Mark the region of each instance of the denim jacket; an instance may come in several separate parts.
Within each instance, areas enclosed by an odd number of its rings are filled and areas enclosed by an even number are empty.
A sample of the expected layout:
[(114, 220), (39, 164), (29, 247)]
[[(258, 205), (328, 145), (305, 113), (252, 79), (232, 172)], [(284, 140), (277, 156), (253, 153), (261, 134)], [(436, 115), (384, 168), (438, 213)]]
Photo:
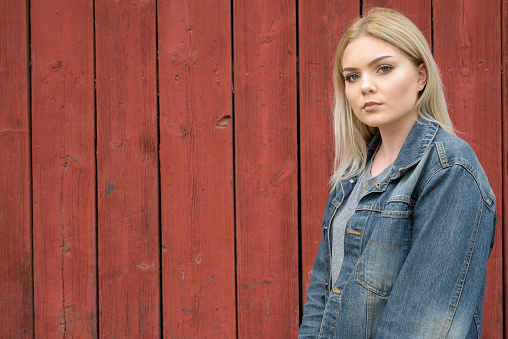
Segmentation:
[[(484, 172), (472, 149), (466, 142), (446, 132), (433, 123), (420, 120), (416, 122), (401, 149), (387, 180), (378, 183), (361, 198), (353, 216), (348, 220), (344, 237), (344, 260), (337, 280), (330, 276), (331, 246), (331, 220), (342, 202), (351, 192), (358, 178), (343, 180), (330, 193), (321, 227), (322, 239), (315, 261), (299, 334), (299, 338), (426, 338), (480, 338), (483, 301), (485, 289), (487, 260), (493, 248), (496, 220), (495, 197)], [(368, 149), (375, 148), (379, 142), (379, 136), (375, 136)]]

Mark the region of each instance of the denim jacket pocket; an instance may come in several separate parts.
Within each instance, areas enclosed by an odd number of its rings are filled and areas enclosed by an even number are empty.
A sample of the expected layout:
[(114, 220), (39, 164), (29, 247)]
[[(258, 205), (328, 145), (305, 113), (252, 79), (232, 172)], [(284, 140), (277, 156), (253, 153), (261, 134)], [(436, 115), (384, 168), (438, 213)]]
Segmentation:
[(367, 223), (372, 222), (373, 230), (361, 255), (357, 265), (355, 277), (356, 282), (372, 292), (381, 296), (388, 296), (406, 259), (410, 245), (410, 219), (411, 211), (407, 210), (408, 206), (402, 203), (398, 203), (393, 206), (389, 206), (394, 210), (385, 210), (381, 212), (374, 212), (370, 219)]

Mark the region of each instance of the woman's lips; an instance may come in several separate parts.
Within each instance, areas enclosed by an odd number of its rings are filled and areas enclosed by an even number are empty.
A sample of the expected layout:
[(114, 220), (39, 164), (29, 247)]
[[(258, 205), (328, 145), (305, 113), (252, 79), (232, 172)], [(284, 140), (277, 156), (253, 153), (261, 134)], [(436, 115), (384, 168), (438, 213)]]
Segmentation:
[(376, 102), (367, 102), (366, 104), (365, 102), (363, 109), (367, 112), (372, 111), (378, 108), (381, 104)]

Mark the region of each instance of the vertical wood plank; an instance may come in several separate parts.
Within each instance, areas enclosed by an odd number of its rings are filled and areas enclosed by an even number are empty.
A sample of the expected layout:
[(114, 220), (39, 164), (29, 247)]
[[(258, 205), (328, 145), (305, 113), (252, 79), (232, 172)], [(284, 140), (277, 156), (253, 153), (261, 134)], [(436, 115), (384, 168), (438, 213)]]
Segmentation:
[(329, 180), (333, 172), (334, 147), (333, 134), (333, 100), (334, 96), (332, 75), (336, 48), (341, 36), (349, 25), (360, 13), (359, 0), (350, 0), (346, 2), (337, 2), (322, 0), (312, 2), (299, 0), (299, 63), (300, 85), (300, 136), (301, 182), (301, 238), (302, 266), (301, 270), (302, 280), (302, 308), (305, 303), (307, 290), (312, 274), (312, 268), (321, 239), (320, 226), (330, 189)]
[(100, 337), (128, 337), (155, 338), (160, 336), (159, 221), (158, 170), (156, 30), (155, 0), (146, 0), (133, 2), (97, 0), (95, 4), (96, 40), (97, 120), (98, 243), (100, 330)]
[[(508, 0), (502, 0), (502, 20), (501, 24), (502, 40), (501, 46), (502, 54), (502, 63), (501, 74), (502, 88), (503, 136), (503, 162), (502, 166), (503, 170), (503, 189), (502, 191), (504, 195), (503, 204), (503, 212), (508, 211), (508, 198), (505, 196), (508, 191)], [(503, 273), (504, 277), (507, 277), (508, 269), (507, 262), (508, 264), (508, 232), (503, 232), (502, 236), (497, 239), (503, 239), (502, 243), (504, 263), (503, 268)], [(499, 301), (503, 300), (504, 310), (508, 310), (508, 301), (507, 297), (508, 293), (508, 281), (506, 278), (503, 282), (504, 286), (503, 293), (504, 298)], [(498, 229), (502, 230), (504, 225), (508, 225), (508, 213), (503, 213), (502, 220), (498, 215)], [(504, 316), (504, 324), (508, 324), (508, 312), (505, 311)], [(505, 329), (505, 338), (507, 333), (508, 329)]]
[(400, 0), (363, 0), (363, 13), (367, 13), (372, 7), (380, 7), (391, 8), (399, 11), (411, 20), (422, 32), (430, 46), (432, 46), (432, 2), (423, 0), (416, 1)]
[(501, 27), (500, 0), (485, 2), (473, 0), (460, 1), (456, 0), (448, 1), (441, 0), (433, 2), (434, 40), (435, 57), (442, 73), (452, 118), (459, 132), (459, 136), (468, 141), (475, 151), (486, 172), (497, 199), (498, 213), (497, 241), (488, 264), (487, 277), (487, 285), (484, 306), (482, 335), (487, 338), (503, 338), (503, 304), (499, 301), (503, 299), (502, 228), (501, 222), (503, 218), (502, 208), (503, 204), (502, 187), (502, 151), (501, 88), (500, 72), (501, 66), (501, 31), (495, 27)]
[(33, 214), (35, 329), (36, 336), (57, 338), (68, 336), (84, 338), (97, 336), (96, 273), (95, 191), (94, 118), (94, 64), (93, 1), (70, 2), (57, 0), (47, 3), (34, 1), (31, 8), (32, 50), (32, 112), (33, 194), (34, 203)]
[(27, 3), (14, 0), (0, 1), (0, 162), (0, 322), (0, 338), (33, 337), (33, 299), (32, 286), (31, 205), (29, 123), (29, 99), (28, 46)]
[(164, 336), (174, 338), (236, 338), (234, 217), (232, 93), (231, 7), (229, 1), (216, 0), (205, 3), (191, 0), (174, 2), (162, 2), (158, 5), (160, 94), (161, 185), (163, 316)]
[(235, 2), (233, 7), (235, 108), (235, 145), (237, 224), (237, 264), (238, 336), (242, 338), (265, 337), (297, 337), (299, 313), (298, 252), (298, 204), (297, 111), (296, 54), (296, 1), (248, 1)]

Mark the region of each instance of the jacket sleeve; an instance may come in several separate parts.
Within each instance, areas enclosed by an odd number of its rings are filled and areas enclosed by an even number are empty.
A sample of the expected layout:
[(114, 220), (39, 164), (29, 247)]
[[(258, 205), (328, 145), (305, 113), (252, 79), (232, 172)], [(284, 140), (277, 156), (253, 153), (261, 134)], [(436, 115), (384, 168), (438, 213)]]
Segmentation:
[(495, 198), (484, 175), (480, 179), (466, 166), (456, 164), (436, 171), (419, 189), (420, 193), (415, 203), (411, 224), (411, 246), (406, 260), (395, 282), (375, 334), (375, 338), (466, 338), (474, 319), (480, 329), (482, 305), (486, 278), (486, 264), (493, 247), (496, 220), (495, 209)]
[(304, 309), (304, 313), (299, 333), (299, 338), (318, 338), (326, 304), (326, 293), (328, 293), (325, 283), (328, 283), (329, 277), (329, 265), (326, 261), (328, 249), (327, 250), (326, 230), (322, 230), (322, 238), (315, 261), (314, 262), (311, 281), (307, 291), (307, 298)]

